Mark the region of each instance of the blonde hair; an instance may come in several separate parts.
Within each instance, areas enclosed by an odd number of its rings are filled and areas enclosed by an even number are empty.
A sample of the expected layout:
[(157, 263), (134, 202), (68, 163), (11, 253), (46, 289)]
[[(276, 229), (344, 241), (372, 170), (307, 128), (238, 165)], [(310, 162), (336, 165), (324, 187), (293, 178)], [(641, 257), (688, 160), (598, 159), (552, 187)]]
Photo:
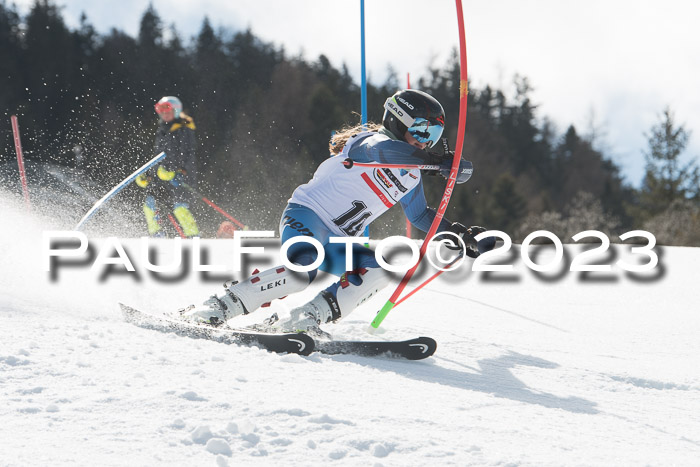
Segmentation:
[(338, 155), (343, 149), (348, 140), (354, 135), (358, 134), (365, 131), (377, 131), (382, 128), (382, 124), (373, 123), (369, 123), (365, 125), (346, 126), (334, 133), (329, 142), (329, 150), (332, 155)]

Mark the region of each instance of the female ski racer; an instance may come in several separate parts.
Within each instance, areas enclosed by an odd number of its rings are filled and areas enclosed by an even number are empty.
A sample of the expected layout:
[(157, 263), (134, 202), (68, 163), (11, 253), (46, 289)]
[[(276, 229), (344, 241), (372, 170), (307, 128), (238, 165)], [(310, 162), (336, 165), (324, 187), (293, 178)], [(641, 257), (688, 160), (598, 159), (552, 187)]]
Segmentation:
[(181, 101), (176, 96), (165, 96), (154, 105), (159, 118), (154, 147), (154, 153), (166, 152), (166, 157), (158, 168), (136, 177), (136, 185), (145, 189), (146, 193), (143, 209), (146, 219), (149, 235), (156, 237), (163, 236), (162, 221), (158, 206), (172, 206), (172, 212), (183, 234), (187, 237), (199, 236), (200, 232), (196, 221), (189, 207), (192, 196), (182, 183), (196, 188), (196, 173), (197, 159), (195, 153), (195, 125), (191, 117), (184, 113)]
[[(358, 243), (352, 244), (353, 270), (345, 271), (345, 243), (330, 243), (330, 237), (361, 236), (365, 227), (399, 201), (408, 219), (417, 228), (427, 232), (436, 214), (427, 204), (423, 189), (420, 170), (381, 168), (382, 164), (439, 165), (444, 176), (449, 175), (453, 157), (426, 152), (439, 141), (443, 131), (445, 114), (441, 104), (431, 96), (418, 90), (401, 90), (386, 100), (382, 125), (374, 125), (369, 131), (360, 126), (343, 130), (332, 137), (330, 144), (332, 157), (320, 164), (311, 180), (294, 191), (282, 216), (280, 227), (282, 244), (296, 236), (311, 236), (323, 245), (326, 258), (318, 269), (341, 277), (339, 281), (326, 288), (308, 303), (292, 310), (288, 318), (278, 321), (276, 315), (266, 321), (280, 331), (322, 332), (317, 326), (344, 318), (358, 306), (387, 285), (390, 277), (376, 262), (374, 251)], [(213, 296), (200, 307), (192, 306), (182, 312), (185, 318), (198, 322), (218, 326), (237, 316), (250, 313), (268, 302), (303, 290), (317, 277), (317, 270), (301, 273), (279, 266), (254, 274), (242, 282), (228, 286), (223, 294)], [(494, 247), (494, 238), (484, 239), (477, 244), (474, 237), (486, 229), (479, 227), (466, 227), (443, 218), (437, 232), (451, 232), (462, 238), (467, 247), (467, 255), (474, 257)], [(315, 262), (318, 252), (307, 241), (293, 244), (288, 250), (288, 258), (291, 264), (306, 266)], [(472, 175), (472, 163), (461, 159), (456, 183), (465, 183)], [(376, 163), (377, 167), (354, 166), (348, 169), (342, 162), (348, 158), (360, 163)], [(452, 238), (454, 248), (460, 249), (457, 238), (445, 235), (448, 241)]]

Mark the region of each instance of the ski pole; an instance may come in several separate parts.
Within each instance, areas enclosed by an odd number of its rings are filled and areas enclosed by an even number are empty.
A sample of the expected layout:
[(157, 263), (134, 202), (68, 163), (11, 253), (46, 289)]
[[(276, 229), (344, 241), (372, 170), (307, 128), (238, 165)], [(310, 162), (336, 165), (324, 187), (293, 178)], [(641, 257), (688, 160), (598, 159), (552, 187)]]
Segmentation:
[(364, 163), (356, 162), (348, 157), (342, 162), (345, 168), (349, 169), (355, 166), (362, 167), (387, 168), (404, 169), (408, 170), (412, 169), (431, 170), (439, 170), (443, 168), (439, 165), (413, 165), (407, 164), (373, 163)]
[(242, 229), (248, 229), (245, 225), (236, 219), (203, 195), (195, 189), (186, 183), (180, 182), (186, 189), (195, 195), (201, 198), (203, 202), (204, 202), (237, 225)]
[[(412, 225), (410, 221), (406, 217), (406, 237), (411, 239), (412, 235)], [(410, 78), (410, 73), (407, 72), (407, 89), (411, 89)]]

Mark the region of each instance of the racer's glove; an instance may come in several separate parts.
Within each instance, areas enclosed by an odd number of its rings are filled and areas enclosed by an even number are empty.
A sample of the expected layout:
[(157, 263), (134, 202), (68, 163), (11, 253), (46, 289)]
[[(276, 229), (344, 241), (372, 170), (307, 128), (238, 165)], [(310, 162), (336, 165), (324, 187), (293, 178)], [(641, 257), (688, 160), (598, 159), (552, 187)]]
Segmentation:
[(179, 186), (184, 179), (186, 172), (184, 168), (178, 168), (174, 170), (170, 170), (161, 164), (158, 168), (157, 173), (158, 179), (169, 182), (175, 186)]
[[(441, 154), (433, 152), (428, 152), (432, 157), (437, 160), (440, 167), (439, 172), (445, 179), (449, 179), (451, 168), (455, 153), (449, 148), (449, 144), (446, 138), (442, 138), (443, 153)], [(473, 172), (473, 166), (471, 162), (460, 158), (460, 161), (456, 177), (456, 183), (459, 184), (464, 183), (470, 179)], [(434, 175), (438, 173), (438, 171), (425, 171), (426, 174), (430, 175)]]
[[(459, 167), (458, 168), (456, 178), (456, 183), (459, 184), (465, 183), (467, 181), (471, 178), (473, 171), (473, 166), (471, 162), (463, 159), (460, 159)], [(452, 162), (452, 157), (447, 160), (443, 161), (440, 165), (446, 167), (439, 170), (440, 174), (446, 179), (448, 179), (450, 174)]]
[(164, 166), (160, 165), (157, 170), (157, 175), (160, 180), (166, 181), (170, 181), (174, 179), (176, 175), (176, 172), (170, 170)]
[(148, 173), (143, 173), (137, 176), (135, 180), (136, 184), (141, 188), (145, 188), (153, 181), (153, 177), (147, 172)]
[[(455, 222), (449, 228), (446, 232), (450, 232), (461, 238), (466, 247), (466, 252), (467, 256), (474, 258), (478, 257), (481, 253), (492, 250), (495, 246), (496, 241), (496, 237), (487, 237), (477, 242), (475, 237), (486, 230), (485, 228), (478, 226), (465, 227), (463, 224)], [(462, 246), (458, 239), (453, 235), (446, 235), (439, 239), (445, 240), (445, 246), (450, 249), (457, 250), (461, 250)]]

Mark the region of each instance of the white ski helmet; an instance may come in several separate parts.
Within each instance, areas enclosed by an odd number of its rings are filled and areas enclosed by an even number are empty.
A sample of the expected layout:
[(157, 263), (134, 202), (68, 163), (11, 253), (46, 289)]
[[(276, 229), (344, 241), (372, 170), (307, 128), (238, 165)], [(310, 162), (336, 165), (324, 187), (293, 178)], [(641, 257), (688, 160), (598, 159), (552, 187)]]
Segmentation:
[(183, 107), (181, 101), (177, 97), (173, 96), (165, 96), (158, 101), (155, 105), (155, 109), (158, 115), (167, 110), (172, 110), (175, 118), (179, 118)]

